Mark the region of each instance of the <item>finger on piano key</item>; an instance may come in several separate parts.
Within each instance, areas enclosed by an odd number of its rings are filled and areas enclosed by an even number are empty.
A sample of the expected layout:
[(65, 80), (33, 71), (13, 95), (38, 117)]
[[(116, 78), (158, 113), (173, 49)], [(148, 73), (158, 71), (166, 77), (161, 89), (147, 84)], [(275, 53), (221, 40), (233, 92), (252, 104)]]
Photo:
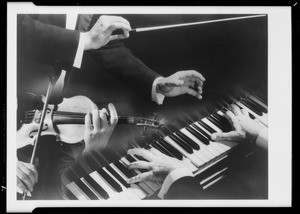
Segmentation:
[[(153, 190), (148, 187), (145, 183), (141, 182), (140, 181), (137, 185), (141, 188), (146, 192), (147, 192), (147, 194), (148, 196), (153, 194), (154, 192)], [(112, 164), (109, 165), (123, 178), (123, 179), (127, 181), (129, 178), (125, 175), (116, 167)], [(128, 189), (130, 186), (129, 184), (129, 186)]]
[[(161, 184), (160, 186), (157, 182), (149, 181), (144, 181), (144, 183), (148, 185), (148, 188), (149, 186), (152, 190), (156, 191), (160, 189), (161, 188)], [(130, 163), (126, 157), (125, 157), (121, 159), (124, 163), (126, 166), (127, 167), (128, 167)], [(135, 174), (135, 176), (142, 173), (142, 171), (141, 173), (138, 169), (134, 169), (136, 170), (133, 170)]]
[(210, 144), (209, 143), (209, 148), (212, 148), (212, 153), (214, 149), (216, 152), (221, 154), (222, 153), (228, 150), (222, 146), (219, 145), (219, 143), (216, 143), (210, 140), (211, 136), (210, 138), (211, 135), (207, 130), (198, 123), (195, 123), (195, 125), (196, 125), (201, 128), (202, 128), (202, 130), (206, 132), (209, 136)]
[(212, 147), (212, 146), (204, 144), (198, 139), (194, 136), (189, 133), (186, 129), (181, 129), (182, 132), (191, 139), (200, 145), (201, 149), (199, 153), (203, 153), (210, 158), (208, 159), (212, 159), (217, 156), (221, 154), (223, 152), (218, 152), (212, 149), (210, 149), (210, 155), (209, 153), (208, 155), (206, 151), (208, 147)]

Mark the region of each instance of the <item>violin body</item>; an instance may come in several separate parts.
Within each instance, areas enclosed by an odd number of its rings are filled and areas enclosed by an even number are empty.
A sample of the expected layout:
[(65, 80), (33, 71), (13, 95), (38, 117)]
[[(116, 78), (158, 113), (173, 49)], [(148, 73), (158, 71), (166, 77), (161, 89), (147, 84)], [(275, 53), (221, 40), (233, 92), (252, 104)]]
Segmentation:
[[(55, 112), (67, 112), (71, 113), (73, 112), (86, 114), (94, 109), (98, 109), (96, 105), (88, 98), (84, 96), (76, 96), (69, 98), (64, 98), (60, 104), (56, 105), (48, 105), (43, 127), (41, 135), (52, 135), (56, 136), (56, 140), (71, 144), (77, 143), (83, 140), (84, 132), (84, 117), (82, 120), (82, 115), (80, 116), (81, 124), (75, 124), (71, 122), (73, 121), (68, 122), (69, 118), (63, 116), (55, 115)], [(17, 133), (17, 149), (21, 148), (27, 145), (34, 145), (39, 125), (41, 112), (40, 110), (43, 103), (44, 97), (35, 95), (30, 93), (22, 94), (22, 97), (18, 98), (18, 127), (20, 127)], [(63, 124), (56, 122), (64, 120)], [(21, 102), (25, 99), (25, 102)], [(22, 105), (19, 104), (26, 104)]]
[[(98, 107), (88, 98), (84, 96), (75, 96), (70, 98), (64, 98), (60, 104), (56, 105), (48, 104), (41, 135), (51, 135), (55, 136), (57, 141), (61, 141), (68, 144), (73, 144), (82, 141), (84, 137), (85, 125), (84, 126), (86, 113), (91, 113), (93, 109), (98, 110)], [(38, 131), (39, 126), (45, 97), (36, 95), (31, 93), (24, 93), (18, 99), (18, 105), (17, 122), (18, 126), (17, 137), (17, 149), (22, 148), (28, 145), (34, 145)], [(152, 128), (159, 128), (159, 122), (153, 119), (139, 117), (125, 116), (118, 116), (118, 124), (134, 124), (143, 127), (145, 132), (147, 127)]]

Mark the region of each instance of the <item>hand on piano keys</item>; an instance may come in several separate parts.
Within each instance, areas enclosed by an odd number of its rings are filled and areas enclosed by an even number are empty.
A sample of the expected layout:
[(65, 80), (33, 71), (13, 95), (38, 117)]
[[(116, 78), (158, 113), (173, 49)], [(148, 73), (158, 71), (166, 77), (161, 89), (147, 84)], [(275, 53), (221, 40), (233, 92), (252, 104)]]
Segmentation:
[(128, 150), (128, 154), (136, 156), (140, 156), (147, 160), (147, 161), (138, 160), (129, 164), (128, 168), (135, 171), (139, 170), (143, 172), (129, 179), (127, 182), (131, 184), (142, 181), (150, 181), (157, 182), (161, 185), (169, 173), (176, 169), (185, 168), (190, 171), (190, 174), (192, 174), (191, 163), (188, 159), (179, 160), (175, 158), (166, 155), (154, 148), (151, 148), (148, 150), (141, 148), (136, 148)]
[[(209, 114), (205, 117), (198, 115), (180, 126), (180, 128), (175, 127), (168, 133), (163, 136), (154, 137), (155, 139), (144, 141), (145, 145), (137, 143), (131, 142), (128, 149), (124, 149), (123, 153), (113, 157), (105, 153), (100, 155), (96, 152), (92, 152), (92, 157), (86, 162), (92, 171), (80, 173), (77, 171), (85, 171), (76, 169), (77, 175), (69, 178), (65, 185), (64, 198), (69, 199), (97, 200), (105, 199), (109, 200), (140, 199), (148, 198), (158, 192), (162, 186), (160, 182), (147, 181), (143, 181), (135, 183), (127, 183), (131, 179), (144, 173), (146, 169), (139, 169), (131, 170), (128, 168), (131, 163), (138, 161), (149, 161), (138, 155), (133, 155), (127, 154), (127, 150), (134, 149), (144, 149), (156, 156), (156, 149), (165, 155), (173, 158), (176, 166), (179, 161), (187, 159), (189, 163), (189, 167), (196, 178), (200, 181), (200, 185), (205, 189), (222, 179), (230, 169), (228, 164), (232, 155), (234, 150), (239, 152), (238, 147), (245, 145), (230, 141), (212, 141), (210, 137), (216, 133), (232, 132), (233, 128), (229, 121), (225, 116), (229, 104), (234, 103), (241, 109), (242, 107), (248, 111), (251, 119), (258, 119), (261, 125), (267, 128), (268, 124), (261, 123), (264, 113), (267, 117), (267, 100), (260, 94), (254, 94), (241, 99), (228, 99), (222, 103), (221, 109)], [(112, 158), (106, 160), (103, 156), (107, 156)], [(186, 167), (187, 162), (182, 161), (184, 164)]]
[(263, 127), (259, 122), (257, 119), (253, 120), (250, 118), (249, 113), (246, 109), (240, 109), (237, 105), (233, 104), (229, 105), (229, 109), (225, 112), (224, 116), (228, 119), (232, 126), (234, 130), (229, 132), (226, 132), (214, 133), (211, 135), (211, 139), (215, 141), (226, 140), (240, 142), (247, 140), (254, 141), (258, 136)]

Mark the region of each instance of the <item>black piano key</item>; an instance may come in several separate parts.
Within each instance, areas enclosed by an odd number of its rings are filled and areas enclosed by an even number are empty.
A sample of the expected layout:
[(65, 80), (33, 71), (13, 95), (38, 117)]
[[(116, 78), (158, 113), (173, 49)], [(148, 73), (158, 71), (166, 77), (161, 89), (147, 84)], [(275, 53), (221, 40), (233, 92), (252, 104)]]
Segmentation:
[(228, 120), (224, 117), (218, 114), (219, 113), (214, 113), (213, 115), (212, 113), (212, 118), (213, 116), (216, 120), (220, 121), (219, 122), (222, 126), (223, 128), (224, 126), (224, 131), (227, 132), (231, 131), (232, 130), (232, 126)]
[(181, 155), (180, 153), (176, 153), (175, 151), (175, 154), (173, 150), (170, 150), (173, 148), (168, 148), (168, 146), (163, 144), (164, 143), (162, 143), (158, 141), (155, 142), (155, 143), (163, 148), (169, 153), (171, 154), (171, 158), (172, 157), (179, 159)]
[(158, 143), (157, 142), (153, 142), (151, 145), (155, 148), (162, 152), (164, 154), (171, 157), (175, 157), (173, 154), (164, 147)]
[(85, 185), (87, 184), (84, 184), (82, 180), (81, 181), (79, 177), (76, 181), (73, 182), (92, 200), (98, 200), (98, 197)]
[(183, 154), (174, 147), (167, 142), (163, 139), (159, 139), (161, 140), (156, 141), (167, 148), (177, 159), (182, 160), (183, 158)]
[(126, 154), (126, 159), (131, 163), (136, 162), (136, 160), (132, 155), (128, 154), (127, 156)]
[(137, 155), (136, 155), (135, 156), (138, 160), (143, 161), (150, 162), (141, 156)]
[(190, 127), (186, 127), (187, 130), (198, 139), (202, 142), (207, 142), (207, 138), (205, 138), (205, 136), (200, 133), (195, 131), (194, 129)]
[(192, 147), (183, 142), (182, 140), (177, 137), (173, 135), (169, 135), (170, 138), (181, 147), (188, 153), (191, 154), (193, 153), (193, 151)]
[(135, 176), (136, 175), (121, 163), (119, 161), (115, 161), (113, 164), (125, 175), (129, 178), (131, 178)]
[(217, 132), (215, 130), (201, 120), (200, 121), (196, 122), (203, 127), (209, 132), (212, 133), (210, 134)]
[(203, 130), (201, 128), (194, 124), (190, 125), (197, 130), (202, 136), (203, 134), (204, 140), (202, 142), (207, 145), (211, 144), (209, 143), (210, 139), (210, 135), (209, 135)]
[(264, 115), (248, 103), (243, 100), (240, 100), (240, 102), (248, 108), (250, 109), (258, 115), (260, 116)]
[[(195, 124), (193, 124), (191, 125), (195, 128), (208, 139), (208, 142), (210, 139), (210, 134), (209, 134), (205, 131), (206, 130), (201, 127), (203, 126), (200, 127)], [(209, 145), (209, 141), (208, 143)]]
[(264, 99), (256, 93), (252, 95), (254, 96), (254, 97), (267, 106), (267, 99)]
[(258, 111), (265, 113), (267, 113), (267, 109), (259, 104), (248, 97), (244, 99), (245, 101), (249, 103), (249, 104), (254, 106)]
[(259, 108), (262, 108), (264, 113), (267, 113), (268, 112), (268, 108), (266, 107), (262, 104), (256, 100), (251, 97), (248, 97), (249, 101), (250, 100), (257, 105), (261, 107)]
[(117, 192), (121, 192), (122, 191), (122, 187), (106, 172), (101, 168), (97, 170), (97, 174), (98, 172), (100, 176), (101, 174), (101, 177), (107, 181)]
[(66, 187), (65, 187), (63, 191), (66, 196), (69, 200), (78, 200), (76, 196)]
[(240, 100), (244, 102), (241, 102), (247, 104), (249, 108), (255, 112), (259, 113), (257, 114), (261, 116), (262, 116), (262, 112), (263, 112), (261, 109), (251, 102), (246, 98), (243, 98), (245, 99)]
[(109, 197), (108, 193), (89, 175), (86, 175), (84, 178), (93, 189), (98, 193), (99, 193), (99, 195), (105, 199), (108, 199)]
[(224, 128), (214, 117), (210, 116), (208, 116), (207, 119), (216, 126), (224, 132)]
[[(136, 155), (135, 154), (136, 159), (139, 159), (137, 160), (135, 160), (132, 156), (127, 158), (127, 160), (131, 163), (137, 161), (141, 160), (139, 161), (141, 161), (145, 160), (143, 161), (148, 161), (146, 160), (140, 156)], [(143, 173), (148, 171), (149, 170), (143, 169), (138, 169), (139, 171)], [(129, 154), (128, 156), (130, 156)]]
[(200, 146), (192, 140), (179, 131), (178, 131), (173, 134), (188, 144), (194, 149), (196, 150), (200, 150)]
[(116, 179), (121, 183), (123, 183), (121, 184), (127, 188), (131, 187), (130, 186), (115, 170), (109, 165), (105, 167), (115, 178)]
[[(249, 115), (249, 116), (251, 119), (255, 119), (256, 117), (252, 114), (249, 112), (248, 111)], [(241, 109), (243, 109), (243, 107), (237, 104), (236, 105)]]

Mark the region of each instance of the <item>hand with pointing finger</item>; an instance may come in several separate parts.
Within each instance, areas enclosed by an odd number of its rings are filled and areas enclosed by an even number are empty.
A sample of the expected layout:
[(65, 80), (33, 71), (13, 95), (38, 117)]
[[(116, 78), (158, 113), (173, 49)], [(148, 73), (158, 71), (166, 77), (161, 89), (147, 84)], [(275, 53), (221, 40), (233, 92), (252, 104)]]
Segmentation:
[[(92, 114), (88, 113), (85, 118), (85, 135), (84, 133), (85, 148), (83, 152), (83, 154), (87, 153), (91, 150), (100, 150), (105, 148), (108, 141), (118, 121), (118, 118), (116, 110), (113, 104), (108, 104), (109, 114), (108, 113), (106, 109), (99, 110), (93, 109)], [(109, 121), (108, 119), (108, 115), (110, 115)]]
[[(96, 49), (105, 46), (108, 42), (119, 39), (124, 39), (129, 37), (129, 31), (131, 30), (130, 23), (125, 19), (121, 17), (117, 16), (108, 16), (104, 15), (99, 17), (99, 18), (90, 31), (84, 33), (85, 39), (85, 50)], [(123, 32), (123, 34), (112, 35), (113, 31), (118, 30), (116, 29), (121, 29)]]
[(221, 140), (239, 141), (250, 140), (255, 140), (258, 136), (263, 127), (262, 126), (258, 121), (259, 120), (254, 120), (250, 118), (249, 113), (246, 109), (240, 109), (237, 105), (233, 104), (229, 105), (230, 111), (229, 109), (225, 114), (225, 115), (233, 126), (234, 130), (226, 133), (214, 133), (211, 135), (211, 139), (216, 141)]
[(189, 168), (191, 164), (189, 160), (185, 159), (182, 161), (168, 156), (162, 153), (156, 149), (152, 148), (148, 150), (141, 148), (135, 148), (127, 151), (128, 154), (135, 155), (139, 155), (150, 162), (144, 161), (137, 161), (132, 163), (127, 167), (132, 170), (135, 169), (144, 169), (149, 170), (129, 179), (127, 183), (135, 183), (141, 181), (152, 181), (157, 182), (162, 184), (165, 179), (170, 172), (176, 169), (181, 168), (186, 168), (190, 170)]
[(192, 70), (188, 70), (184, 71), (179, 71), (174, 74), (170, 76), (165, 78), (161, 78), (158, 82), (156, 86), (156, 92), (162, 94), (167, 97), (172, 97), (184, 94), (188, 94), (194, 96), (199, 99), (202, 99), (203, 85), (205, 79), (201, 74), (196, 71)]

